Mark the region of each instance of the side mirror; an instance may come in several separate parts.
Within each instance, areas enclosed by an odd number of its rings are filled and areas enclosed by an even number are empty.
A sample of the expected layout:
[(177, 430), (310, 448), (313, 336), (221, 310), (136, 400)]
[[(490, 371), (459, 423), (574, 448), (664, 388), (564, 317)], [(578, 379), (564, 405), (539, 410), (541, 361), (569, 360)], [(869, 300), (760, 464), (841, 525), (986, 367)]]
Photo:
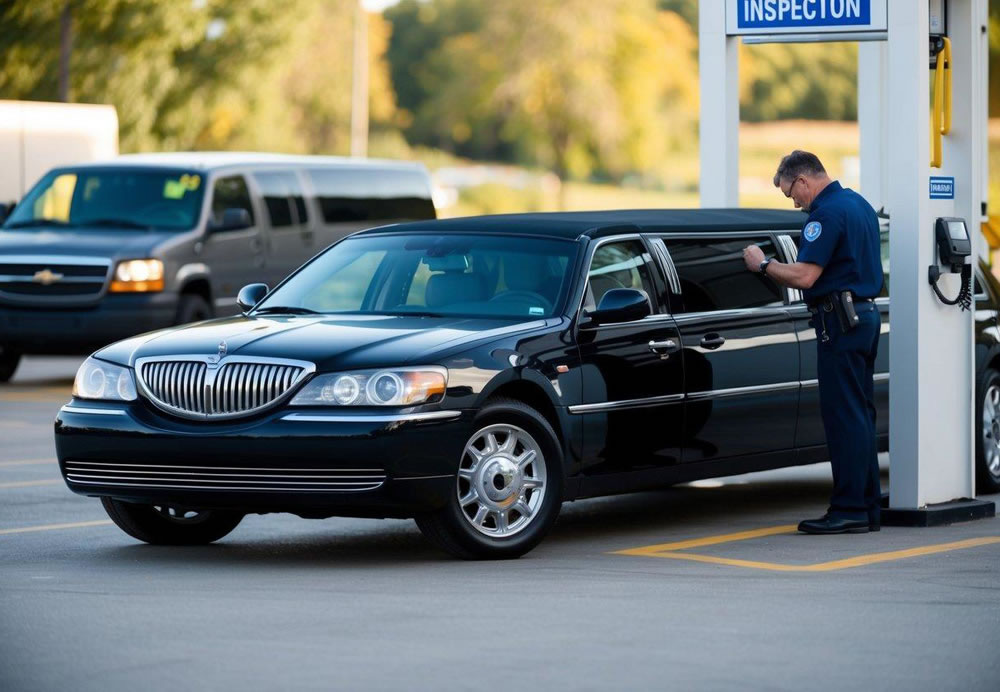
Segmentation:
[(207, 229), (211, 232), (216, 232), (238, 230), (248, 228), (252, 226), (252, 220), (248, 211), (243, 208), (228, 208), (224, 210), (221, 220), (216, 223), (210, 223)]
[(261, 301), (269, 291), (268, 285), (261, 283), (254, 283), (245, 286), (238, 292), (237, 303), (243, 314), (245, 314)]
[(624, 289), (611, 289), (604, 294), (596, 310), (583, 313), (586, 320), (583, 326), (595, 326), (603, 324), (619, 323), (639, 320), (651, 314), (649, 299), (646, 293), (640, 290)]
[(0, 203), (0, 224), (4, 223), (13, 211), (17, 203), (12, 201), (8, 203)]

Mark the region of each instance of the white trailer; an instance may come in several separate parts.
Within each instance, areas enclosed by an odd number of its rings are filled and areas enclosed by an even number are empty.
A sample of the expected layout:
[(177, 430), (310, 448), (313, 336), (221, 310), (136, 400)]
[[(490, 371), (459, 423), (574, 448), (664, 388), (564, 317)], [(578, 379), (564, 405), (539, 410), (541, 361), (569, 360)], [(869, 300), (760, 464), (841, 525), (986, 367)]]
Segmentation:
[(0, 100), (0, 203), (7, 203), (21, 199), (26, 191), (47, 171), (58, 166), (114, 157), (118, 154), (118, 120), (115, 108), (109, 105), (55, 103)]

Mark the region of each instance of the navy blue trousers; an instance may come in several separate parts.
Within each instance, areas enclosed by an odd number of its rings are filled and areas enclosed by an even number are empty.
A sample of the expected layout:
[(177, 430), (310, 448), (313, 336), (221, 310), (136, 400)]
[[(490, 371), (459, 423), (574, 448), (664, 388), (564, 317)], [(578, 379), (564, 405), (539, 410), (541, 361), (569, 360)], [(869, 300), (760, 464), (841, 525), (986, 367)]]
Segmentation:
[[(817, 333), (819, 391), (821, 412), (831, 460), (834, 487), (829, 510), (830, 515), (848, 519), (878, 520), (880, 508), (880, 479), (877, 454), (876, 419), (873, 378), (881, 324), (880, 312), (873, 303), (861, 303), (855, 306), (860, 322), (853, 330), (843, 333), (834, 312), (823, 312), (813, 318)], [(824, 342), (822, 336), (824, 323), (829, 339)]]

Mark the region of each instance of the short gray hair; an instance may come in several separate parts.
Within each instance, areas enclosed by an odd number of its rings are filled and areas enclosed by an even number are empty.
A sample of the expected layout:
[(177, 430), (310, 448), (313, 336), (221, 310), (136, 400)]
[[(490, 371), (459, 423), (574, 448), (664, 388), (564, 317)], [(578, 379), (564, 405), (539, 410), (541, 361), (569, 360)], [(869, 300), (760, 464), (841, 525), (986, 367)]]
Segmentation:
[(827, 173), (825, 169), (817, 156), (812, 153), (800, 150), (796, 150), (783, 157), (773, 179), (774, 187), (780, 187), (780, 180), (794, 180), (801, 175), (815, 176)]

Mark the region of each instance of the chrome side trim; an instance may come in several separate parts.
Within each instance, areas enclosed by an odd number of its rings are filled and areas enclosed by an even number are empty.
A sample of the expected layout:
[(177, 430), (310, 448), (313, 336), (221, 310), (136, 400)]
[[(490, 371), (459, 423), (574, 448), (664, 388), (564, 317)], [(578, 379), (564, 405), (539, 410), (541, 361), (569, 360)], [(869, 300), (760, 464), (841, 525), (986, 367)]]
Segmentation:
[(696, 401), (741, 396), (751, 394), (777, 392), (782, 391), (799, 389), (802, 384), (798, 381), (789, 382), (733, 388), (692, 392), (687, 395), (689, 400)]
[(346, 492), (362, 492), (374, 490), (382, 486), (382, 482), (369, 484), (360, 488), (306, 488), (275, 486), (269, 487), (265, 485), (248, 487), (223, 487), (212, 485), (177, 485), (158, 483), (132, 483), (101, 481), (80, 481), (69, 478), (70, 482), (84, 485), (93, 486), (136, 487), (156, 489), (173, 489), (218, 490), (232, 490), (244, 492), (249, 491), (278, 491), (311, 492), (341, 493)]
[(873, 382), (888, 382), (890, 378), (890, 373), (876, 373), (873, 378)]
[(664, 404), (678, 403), (684, 400), (684, 394), (673, 394), (663, 396), (629, 400), (623, 400), (612, 402), (607, 402), (569, 406), (568, 411), (572, 414), (582, 414), (586, 413), (648, 407)]
[(79, 414), (108, 415), (116, 415), (123, 416), (127, 414), (124, 410), (116, 409), (91, 408), (78, 407), (66, 405), (60, 409), (60, 412)]
[(328, 422), (345, 423), (360, 422), (367, 423), (374, 422), (379, 423), (439, 420), (453, 420), (458, 418), (462, 415), (462, 411), (438, 411), (422, 413), (383, 415), (359, 415), (325, 414), (291, 413), (285, 415), (279, 420), (284, 420), (296, 422)]
[(400, 481), (407, 480), (416, 480), (435, 479), (454, 478), (455, 474), (442, 474), (444, 475), (423, 476), (397, 477), (392, 480)]
[(809, 380), (805, 380), (800, 383), (803, 388), (813, 388), (818, 387), (818, 379), (811, 379)]

